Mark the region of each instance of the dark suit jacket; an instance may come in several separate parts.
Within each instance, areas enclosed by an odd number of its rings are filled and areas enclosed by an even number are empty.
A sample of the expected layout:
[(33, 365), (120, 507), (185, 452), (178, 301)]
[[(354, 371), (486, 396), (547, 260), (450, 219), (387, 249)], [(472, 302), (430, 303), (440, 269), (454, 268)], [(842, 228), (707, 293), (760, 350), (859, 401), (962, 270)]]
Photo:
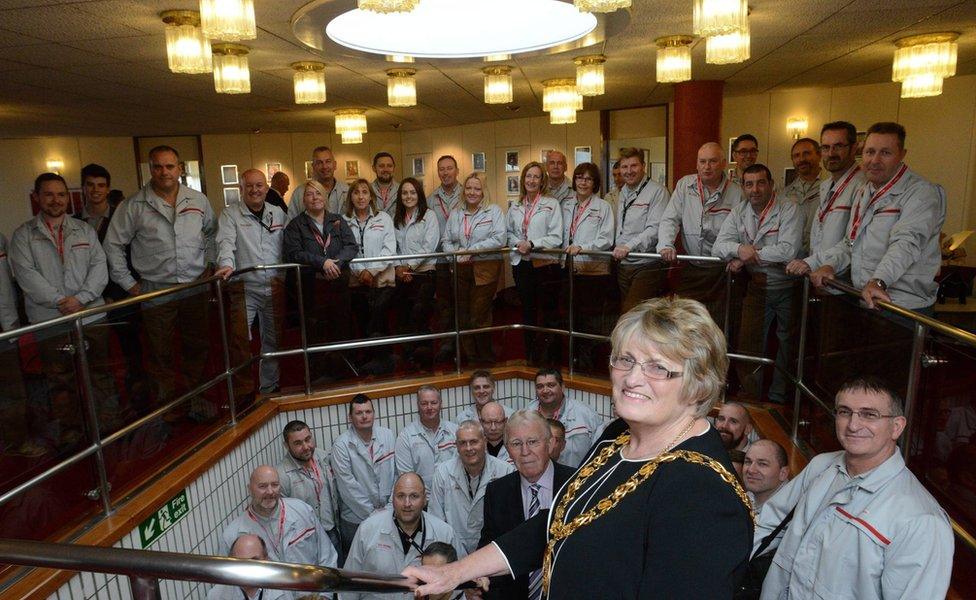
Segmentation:
[(287, 216), (288, 211), (288, 207), (281, 194), (275, 188), (269, 188), (265, 200), (266, 202), (282, 209)]
[[(525, 520), (523, 507), (519, 473), (516, 471), (489, 483), (486, 489), (484, 501), (484, 521), (478, 548), (488, 544), (496, 538), (520, 525)], [(514, 580), (508, 575), (491, 578), (489, 592), (483, 597), (496, 600), (519, 600), (528, 598), (528, 575), (524, 575)], [(554, 494), (575, 473), (575, 469), (554, 462), (554, 472), (553, 476)]]

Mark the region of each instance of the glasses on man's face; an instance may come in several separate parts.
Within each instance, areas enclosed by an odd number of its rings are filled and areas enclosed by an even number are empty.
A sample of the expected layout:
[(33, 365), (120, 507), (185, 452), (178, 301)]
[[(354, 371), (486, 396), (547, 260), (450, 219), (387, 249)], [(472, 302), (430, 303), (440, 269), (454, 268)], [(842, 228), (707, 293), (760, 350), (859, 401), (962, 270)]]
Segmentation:
[(518, 439), (508, 441), (507, 445), (517, 452), (521, 450), (524, 446), (531, 450), (543, 443), (542, 439), (531, 438), (523, 441)]
[(852, 145), (848, 143), (838, 143), (836, 144), (821, 144), (820, 147), (821, 153), (839, 152)]
[(734, 150), (733, 153), (739, 155), (758, 155), (758, 148), (750, 148), (748, 149), (742, 149)]
[(671, 371), (659, 363), (654, 361), (639, 362), (630, 357), (624, 356), (610, 356), (610, 367), (622, 371), (630, 372), (635, 366), (639, 366), (643, 375), (649, 379), (656, 380), (664, 380), (679, 377), (684, 373), (676, 371)]
[(845, 420), (850, 420), (855, 414), (861, 421), (868, 422), (876, 422), (883, 418), (893, 418), (898, 415), (890, 415), (882, 414), (878, 411), (873, 409), (864, 409), (856, 411), (846, 407), (839, 407), (834, 412), (835, 418)]

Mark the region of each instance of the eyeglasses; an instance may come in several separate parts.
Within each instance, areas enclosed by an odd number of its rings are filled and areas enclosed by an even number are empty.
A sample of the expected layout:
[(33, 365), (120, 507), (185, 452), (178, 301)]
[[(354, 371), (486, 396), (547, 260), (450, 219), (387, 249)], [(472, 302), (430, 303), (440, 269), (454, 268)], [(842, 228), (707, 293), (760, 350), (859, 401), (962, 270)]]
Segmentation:
[(758, 155), (758, 148), (753, 148), (751, 149), (741, 149), (732, 151), (734, 154), (745, 155)]
[(523, 446), (527, 446), (530, 450), (537, 447), (544, 442), (540, 439), (531, 438), (526, 440), (511, 440), (507, 442), (507, 445), (517, 452), (521, 450)]
[(822, 153), (828, 153), (834, 151), (839, 152), (844, 149), (852, 145), (848, 143), (839, 143), (831, 145), (821, 144), (820, 149)]
[(635, 366), (639, 366), (643, 375), (649, 379), (656, 380), (665, 380), (679, 377), (684, 373), (676, 371), (670, 371), (658, 362), (651, 361), (639, 362), (630, 357), (622, 356), (611, 356), (609, 363), (612, 368), (623, 371), (630, 372)]
[(890, 415), (882, 414), (878, 411), (873, 409), (864, 409), (856, 411), (846, 407), (842, 407), (835, 410), (834, 414), (837, 419), (842, 419), (846, 420), (851, 419), (853, 415), (857, 415), (859, 419), (865, 422), (875, 422), (882, 418), (893, 418), (899, 415)]

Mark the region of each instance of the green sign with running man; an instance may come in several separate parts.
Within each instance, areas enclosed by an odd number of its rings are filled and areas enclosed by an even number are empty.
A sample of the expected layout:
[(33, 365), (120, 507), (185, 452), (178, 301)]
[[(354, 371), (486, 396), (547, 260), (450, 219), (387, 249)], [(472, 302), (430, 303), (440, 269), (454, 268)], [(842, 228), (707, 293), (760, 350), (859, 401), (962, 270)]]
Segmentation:
[(138, 527), (142, 548), (146, 549), (181, 519), (189, 512), (189, 505), (185, 488), (145, 520)]

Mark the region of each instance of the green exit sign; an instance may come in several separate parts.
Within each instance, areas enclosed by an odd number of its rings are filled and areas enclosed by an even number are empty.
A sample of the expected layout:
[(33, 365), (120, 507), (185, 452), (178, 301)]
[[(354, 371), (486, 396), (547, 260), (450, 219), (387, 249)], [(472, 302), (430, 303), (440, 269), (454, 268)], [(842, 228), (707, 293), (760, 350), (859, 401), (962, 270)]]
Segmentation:
[(142, 548), (146, 549), (189, 512), (189, 505), (185, 488), (145, 520), (138, 527)]

